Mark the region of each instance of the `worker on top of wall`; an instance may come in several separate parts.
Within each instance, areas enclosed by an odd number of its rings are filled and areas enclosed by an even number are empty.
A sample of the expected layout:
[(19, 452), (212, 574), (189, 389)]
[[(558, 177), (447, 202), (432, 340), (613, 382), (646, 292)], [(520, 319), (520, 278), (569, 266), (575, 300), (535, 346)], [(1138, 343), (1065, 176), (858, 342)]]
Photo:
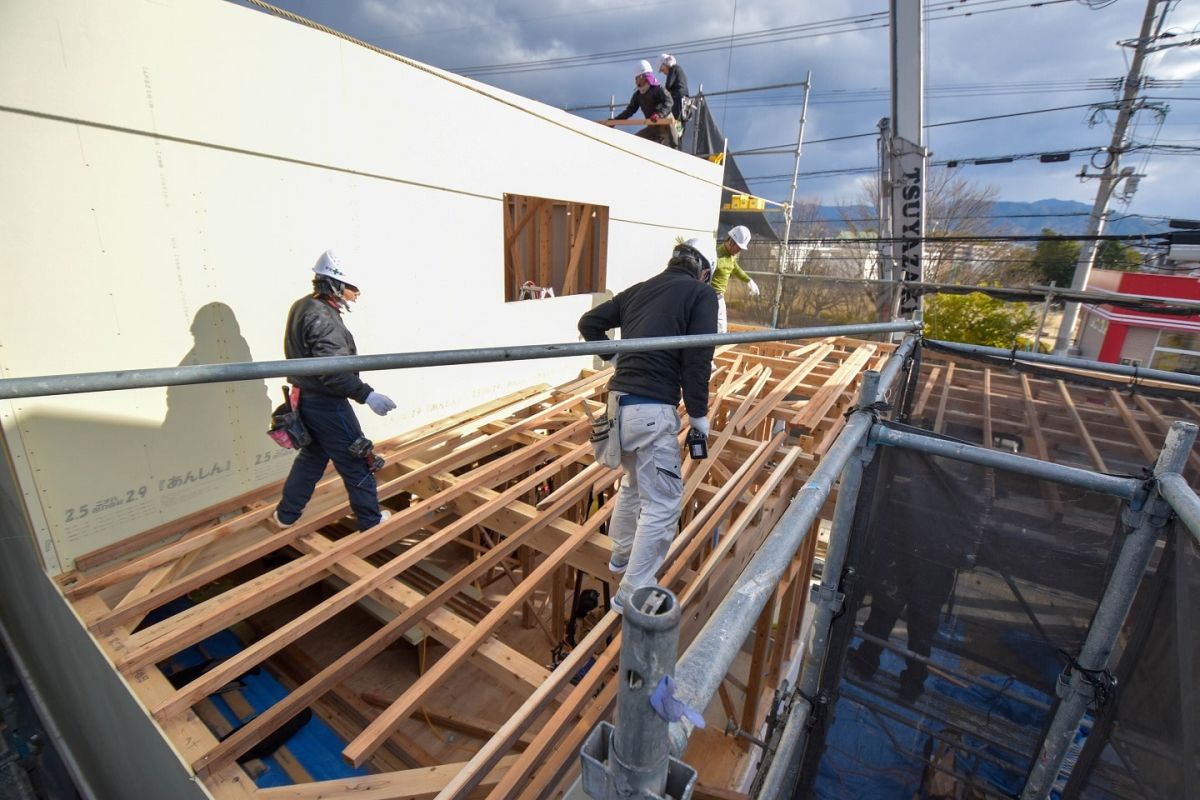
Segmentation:
[[(620, 460), (624, 473), (609, 528), (612, 550), (609, 571), (623, 577), (612, 605), (619, 613), (635, 588), (653, 584), (678, 526), (682, 497), (681, 456), (678, 440), (681, 424), (676, 409), (682, 395), (691, 428), (706, 437), (709, 433), (708, 408), (710, 365), (714, 350), (712, 346), (694, 348), (623, 353), (608, 387), (611, 395), (616, 393), (614, 428), (619, 432)], [(716, 253), (710, 238), (688, 240), (676, 246), (665, 271), (626, 290), (581, 316), (577, 328), (587, 341), (605, 341), (608, 331), (620, 327), (623, 339), (715, 333), (716, 329), (717, 298), (709, 283)]]
[(681, 140), (686, 119), (684, 112), (684, 100), (688, 95), (688, 86), (687, 77), (682, 67), (678, 65), (676, 57), (670, 54), (661, 54), (658, 71), (664, 75), (663, 87), (672, 99), (672, 114), (675, 119), (677, 137)]
[(713, 276), (712, 285), (718, 296), (718, 332), (724, 333), (728, 331), (727, 310), (725, 296), (730, 276), (747, 283), (752, 297), (761, 294), (758, 285), (739, 265), (737, 259), (739, 253), (747, 249), (751, 239), (750, 231), (744, 226), (739, 225), (731, 229), (725, 240), (717, 249), (717, 265)]
[[(655, 77), (649, 62), (641, 59), (634, 76), (636, 88), (627, 107), (613, 119), (619, 120), (631, 118), (635, 112), (640, 109), (647, 120), (654, 122), (666, 119), (671, 113), (671, 97)], [(637, 132), (638, 137), (654, 140), (671, 147), (677, 146), (673, 125), (649, 125)]]
[[(349, 399), (365, 404), (378, 415), (385, 415), (396, 407), (394, 402), (361, 380), (357, 371), (317, 375), (288, 376), (289, 383), (299, 388), (299, 414), (313, 441), (298, 451), (272, 519), (281, 528), (290, 527), (300, 517), (330, 459), (344, 482), (360, 531), (372, 528), (391, 514), (381, 510), (373, 471), (376, 465), (369, 441), (365, 439)], [(289, 311), (285, 333), (284, 348), (287, 359), (317, 357), (351, 356), (357, 353), (354, 338), (342, 320), (342, 313), (359, 297), (358, 274), (333, 251), (324, 252), (314, 266), (313, 292), (296, 301)]]

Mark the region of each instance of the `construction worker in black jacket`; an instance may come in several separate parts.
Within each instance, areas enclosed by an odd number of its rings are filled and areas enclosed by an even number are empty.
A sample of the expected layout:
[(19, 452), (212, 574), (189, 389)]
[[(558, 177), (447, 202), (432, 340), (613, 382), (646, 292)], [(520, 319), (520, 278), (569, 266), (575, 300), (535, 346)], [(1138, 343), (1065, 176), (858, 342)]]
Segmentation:
[[(272, 519), (281, 528), (291, 527), (301, 515), (330, 459), (342, 478), (360, 530), (371, 528), (391, 514), (380, 509), (373, 469), (373, 453), (351, 452), (364, 435), (349, 400), (368, 405), (376, 414), (385, 415), (396, 407), (394, 402), (361, 380), (357, 371), (288, 377), (289, 383), (299, 388), (299, 414), (313, 441), (298, 451)], [(285, 334), (284, 348), (287, 359), (357, 355), (354, 338), (342, 320), (342, 313), (360, 294), (356, 281), (336, 253), (326, 250), (314, 265), (313, 292), (294, 302), (289, 312)]]
[[(613, 118), (619, 120), (630, 118), (640, 109), (647, 120), (654, 123), (671, 115), (671, 97), (655, 77), (648, 61), (642, 60), (638, 65), (634, 77), (636, 88), (627, 107)], [(638, 131), (637, 136), (659, 142), (670, 147), (678, 145), (671, 125), (648, 125)]]
[[(609, 571), (623, 577), (612, 604), (619, 613), (635, 588), (654, 583), (677, 529), (682, 497), (681, 456), (678, 440), (681, 425), (676, 409), (682, 395), (692, 430), (709, 435), (708, 398), (713, 346), (631, 353), (620, 354), (608, 389), (619, 396), (614, 430), (618, 430), (624, 474), (609, 527), (612, 549)], [(655, 277), (631, 287), (582, 316), (577, 327), (587, 341), (605, 340), (608, 331), (619, 327), (624, 339), (716, 333), (717, 296), (708, 283), (716, 258), (712, 239), (691, 239), (675, 247), (667, 268)]]

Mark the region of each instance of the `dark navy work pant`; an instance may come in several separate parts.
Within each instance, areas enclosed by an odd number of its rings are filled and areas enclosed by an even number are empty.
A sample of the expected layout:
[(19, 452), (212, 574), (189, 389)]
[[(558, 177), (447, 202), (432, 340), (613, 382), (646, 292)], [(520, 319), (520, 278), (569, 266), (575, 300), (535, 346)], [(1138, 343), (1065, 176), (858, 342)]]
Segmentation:
[(302, 391), (299, 406), (300, 415), (313, 440), (309, 446), (300, 449), (285, 483), (277, 511), (280, 521), (289, 524), (299, 519), (330, 459), (342, 478), (360, 531), (376, 526), (381, 519), (376, 482), (363, 457), (352, 456), (348, 448), (363, 432), (348, 399)]

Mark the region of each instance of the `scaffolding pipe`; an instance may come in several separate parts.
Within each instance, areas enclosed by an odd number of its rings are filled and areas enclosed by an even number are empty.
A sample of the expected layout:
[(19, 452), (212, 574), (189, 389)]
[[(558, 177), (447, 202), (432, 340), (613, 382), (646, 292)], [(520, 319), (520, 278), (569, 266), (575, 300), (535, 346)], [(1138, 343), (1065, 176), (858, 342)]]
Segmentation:
[(904, 431), (877, 423), (872, 432), (872, 441), (880, 445), (900, 447), (988, 467), (996, 468), (1131, 500), (1139, 497), (1143, 489), (1142, 479), (1102, 474), (1079, 468), (1042, 461), (1038, 459), (934, 437), (921, 433)]
[(796, 781), (799, 765), (797, 744), (802, 742), (807, 731), (813, 707), (808, 700), (797, 695), (794, 700), (763, 784), (754, 800), (773, 800), (792, 797), (792, 789)]
[(770, 330), (757, 330), (718, 334), (483, 348), (357, 356), (344, 356), (256, 362), (245, 362), (0, 379), (0, 400), (17, 398), (282, 377), (497, 362), (687, 348), (840, 336), (866, 335), (913, 331), (921, 327), (918, 321), (901, 320), (896, 322)]
[(1196, 375), (1096, 361), (1066, 356), (1046, 354), (956, 343), (937, 340), (930, 340), (937, 348), (966, 355), (984, 356), (1022, 362), (1037, 362), (1068, 367), (1075, 369), (1119, 375), (1132, 378), (1135, 382), (1141, 380), (1153, 380), (1196, 387), (1200, 387), (1200, 375)]
[[(1155, 548), (1160, 533), (1169, 520), (1171, 508), (1160, 488), (1155, 488), (1144, 506), (1129, 511), (1130, 521), (1137, 525), (1125, 539), (1077, 660), (1059, 680), (1059, 695), (1062, 699), (1050, 723), (1021, 795), (1022, 800), (1045, 800), (1058, 776), (1083, 716), (1096, 697), (1095, 677), (1107, 669), (1111, 653)], [(1177, 421), (1172, 423), (1154, 469), (1154, 476), (1160, 479), (1180, 472), (1186, 463), (1198, 430), (1196, 424)]]
[[(858, 443), (854, 456), (850, 458), (843, 469), (833, 517), (829, 542), (808, 646), (804, 650), (796, 694), (805, 707), (804, 714), (806, 718), (812, 706), (805, 698), (815, 698), (821, 670), (828, 648), (830, 627), (835, 616), (841, 610), (844, 599), (840, 586), (865, 464), (870, 458), (865, 438)], [(773, 800), (790, 796), (794, 786), (798, 766), (795, 753), (803, 751), (807, 736), (807, 724), (794, 725), (789, 717), (759, 794), (760, 800)], [(869, 370), (864, 375), (859, 397), (859, 405), (869, 405), (878, 396), (879, 374)]]
[(1180, 520), (1184, 524), (1200, 547), (1200, 499), (1180, 474), (1169, 473), (1159, 477), (1159, 488), (1162, 494), (1170, 504)]
[(1196, 541), (1196, 545), (1200, 545), (1200, 499), (1184, 479), (1182, 475), (1170, 473), (1159, 477), (1158, 482), (1158, 491), (1162, 493), (1184, 526)]
[[(785, 571), (803, 543), (842, 469), (855, 453), (871, 429), (873, 415), (861, 410), (852, 415), (832, 446), (791, 501), (790, 505), (681, 658), (676, 668), (677, 697), (694, 708), (707, 707)], [(910, 335), (893, 351), (881, 374), (878, 392), (886, 393), (915, 346), (916, 338)], [(693, 727), (685, 719), (670, 725), (671, 750), (677, 758), (683, 755)]]

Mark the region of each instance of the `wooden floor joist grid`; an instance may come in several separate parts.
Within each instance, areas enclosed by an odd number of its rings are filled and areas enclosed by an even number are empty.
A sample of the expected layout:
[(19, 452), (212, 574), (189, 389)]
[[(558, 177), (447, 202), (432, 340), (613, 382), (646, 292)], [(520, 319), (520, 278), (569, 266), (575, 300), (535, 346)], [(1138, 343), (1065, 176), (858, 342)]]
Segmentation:
[[(425, 427), (376, 447), (388, 464), (378, 475), (381, 499), (394, 511), (389, 520), (365, 533), (354, 533), (340, 479), (328, 473), (298, 524), (280, 533), (268, 524), (278, 485), (79, 559), (79, 570), (61, 578), (63, 591), (186, 760), (217, 797), (455, 797), (549, 797), (576, 766), (579, 741), (612, 704), (620, 618), (593, 613), (588, 634), (553, 671), (550, 653), (565, 637), (576, 578), (593, 587), (608, 577), (609, 542), (604, 532), (619, 472), (593, 463), (585, 405), (598, 412), (610, 372), (602, 370), (557, 388), (535, 387)], [(683, 599), (685, 647), (841, 428), (863, 369), (880, 367), (891, 345), (831, 339), (800, 344), (764, 344), (721, 351), (712, 380), (710, 458), (684, 462), (685, 510), (662, 577)], [(727, 717), (753, 730), (793, 648), (807, 596), (814, 549), (802, 551), (746, 646), (746, 661), (722, 687), (720, 717), (700, 779), (715, 791), (729, 786), (747, 755), (745, 747), (718, 734)], [(309, 707), (344, 738), (344, 759), (378, 773), (371, 777), (315, 783), (283, 747), (279, 760), (295, 786), (256, 790), (244, 755)], [(216, 692), (227, 702), (239, 676), (263, 665), (290, 690), (285, 698), (234, 728), (210, 708)], [(174, 657), (221, 631), (234, 631), (245, 648), (184, 683), (172, 674)]]
[[(64, 593), (186, 761), (218, 798), (554, 798), (575, 772), (581, 740), (614, 706), (620, 617), (595, 611), (557, 668), (551, 669), (551, 651), (565, 640), (576, 581), (601, 590), (610, 552), (605, 527), (619, 473), (593, 463), (586, 409), (601, 410), (608, 370), (556, 387), (533, 387), (378, 445), (388, 464), (376, 477), (392, 518), (365, 533), (354, 532), (341, 481), (328, 473), (299, 523), (281, 533), (269, 526), (278, 484), (78, 560), (79, 570), (60, 579)], [(709, 459), (684, 462), (684, 513), (661, 578), (682, 601), (681, 651), (688, 645), (840, 431), (864, 370), (881, 368), (893, 345), (843, 339), (750, 345), (719, 351), (711, 383)], [(912, 414), (937, 429), (978, 430), (979, 442), (999, 446), (1015, 435), (1028, 455), (1112, 472), (1151, 462), (1171, 417), (1198, 418), (1199, 406), (1071, 385), (926, 354)], [(700, 770), (698, 797), (726, 797), (756, 752), (721, 733), (727, 720), (756, 732), (795, 647), (804, 616), (818, 536), (811, 535), (778, 588), (709, 710), (710, 729), (695, 733), (686, 759)], [(371, 776), (315, 783), (284, 746), (275, 755), (295, 785), (257, 790), (246, 755), (309, 708), (343, 738), (345, 760), (370, 769)], [(215, 693), (237, 706), (237, 678), (263, 666), (287, 687), (287, 696), (233, 728), (210, 705)], [(221, 631), (232, 631), (245, 647), (201, 674), (170, 682), (174, 657)]]
[[(1041, 376), (969, 360), (926, 353), (912, 411), (913, 421), (939, 433), (949, 433), (976, 445), (1012, 449), (1037, 459), (1103, 472), (1139, 475), (1155, 461), (1172, 420), (1200, 423), (1200, 399), (1189, 399), (1185, 396), (1155, 397), (1147, 392), (1160, 387), (1179, 395), (1191, 394), (1187, 387), (1158, 384), (1147, 381), (1136, 387), (1118, 376), (1086, 375), (1089, 382), (1109, 385), (1087, 385), (1051, 376)], [(1191, 452), (1185, 477), (1200, 475), (1200, 454)]]

